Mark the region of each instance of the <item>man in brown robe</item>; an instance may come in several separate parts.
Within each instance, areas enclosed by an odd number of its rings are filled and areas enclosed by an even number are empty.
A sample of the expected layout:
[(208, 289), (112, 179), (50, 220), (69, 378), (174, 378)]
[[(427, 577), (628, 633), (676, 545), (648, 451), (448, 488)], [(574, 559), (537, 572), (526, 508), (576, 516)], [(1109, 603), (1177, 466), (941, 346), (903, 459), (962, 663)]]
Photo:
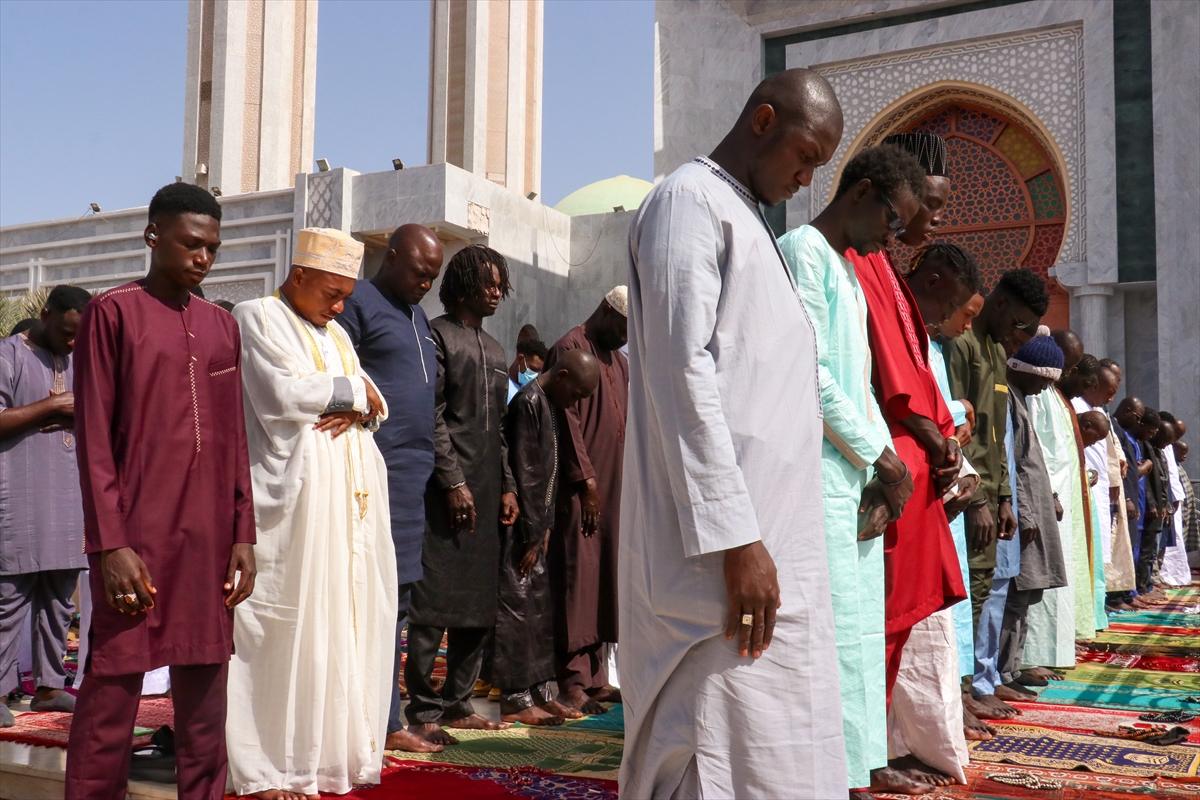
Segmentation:
[(226, 677), (232, 645), (233, 608), (253, 590), (255, 525), (243, 408), (239, 329), (230, 313), (188, 292), (206, 277), (220, 245), (220, 207), (209, 193), (191, 184), (170, 184), (151, 200), (144, 237), (152, 255), (147, 277), (105, 292), (89, 303), (82, 314), (74, 354), (75, 425), (93, 607), (88, 677), (79, 695), (68, 744), (65, 795), (74, 798), (124, 798), (144, 672), (169, 665), (173, 689), (178, 797), (220, 799), (226, 786)]
[(627, 288), (620, 285), (608, 293), (587, 321), (566, 333), (550, 350), (546, 362), (548, 370), (568, 351), (577, 348), (594, 356), (601, 364), (601, 378), (596, 392), (565, 411), (571, 441), (560, 449), (563, 485), (547, 556), (555, 609), (555, 660), (560, 704), (591, 714), (604, 712), (601, 702), (620, 702), (620, 691), (608, 684), (606, 643), (617, 642), (617, 567), (618, 533), (628, 387), (628, 362), (619, 349), (627, 343)]

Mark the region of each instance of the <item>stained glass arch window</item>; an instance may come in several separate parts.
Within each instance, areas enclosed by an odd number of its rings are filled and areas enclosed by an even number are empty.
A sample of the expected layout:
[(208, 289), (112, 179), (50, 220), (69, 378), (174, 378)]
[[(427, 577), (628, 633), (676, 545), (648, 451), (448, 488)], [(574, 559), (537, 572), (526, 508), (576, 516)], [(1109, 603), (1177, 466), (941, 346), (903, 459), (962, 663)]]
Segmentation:
[[(954, 242), (973, 254), (980, 268), (983, 285), (989, 290), (1005, 270), (1027, 266), (1047, 280), (1056, 309), (1065, 314), (1067, 294), (1047, 272), (1058, 260), (1067, 221), (1067, 195), (1058, 163), (1037, 138), (1018, 122), (992, 109), (961, 102), (954, 102), (931, 109), (897, 131), (925, 131), (946, 137), (952, 193), (942, 216), (942, 225), (934, 234), (934, 239)], [(907, 269), (913, 254), (912, 249), (899, 244), (890, 249), (899, 268)]]

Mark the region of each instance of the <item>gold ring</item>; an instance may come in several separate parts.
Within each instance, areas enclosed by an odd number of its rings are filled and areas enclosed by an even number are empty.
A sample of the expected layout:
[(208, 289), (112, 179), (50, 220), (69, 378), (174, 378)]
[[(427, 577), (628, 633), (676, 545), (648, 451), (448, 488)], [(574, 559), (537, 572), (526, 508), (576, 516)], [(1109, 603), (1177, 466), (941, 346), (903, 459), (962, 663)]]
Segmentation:
[(741, 619), (741, 624), (744, 626), (752, 626), (753, 622), (753, 614), (744, 614)]

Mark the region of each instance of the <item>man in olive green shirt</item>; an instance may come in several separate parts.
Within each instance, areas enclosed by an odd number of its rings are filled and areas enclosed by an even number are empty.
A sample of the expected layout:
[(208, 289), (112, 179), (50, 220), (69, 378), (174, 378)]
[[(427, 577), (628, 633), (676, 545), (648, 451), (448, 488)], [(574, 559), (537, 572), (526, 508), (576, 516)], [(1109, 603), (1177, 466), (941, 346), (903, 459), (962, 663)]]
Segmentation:
[(979, 472), (981, 485), (975, 496), (978, 500), (965, 513), (969, 551), (970, 585), (974, 620), (977, 625), (981, 608), (990, 591), (995, 561), (997, 535), (1008, 537), (1016, 530), (1016, 520), (1011, 509), (1011, 495), (1004, 442), (1008, 395), (1006, 376), (1006, 359), (1034, 335), (1049, 300), (1044, 281), (1028, 269), (1007, 271), (987, 297), (971, 328), (962, 335), (943, 344), (953, 398), (969, 401), (976, 412), (971, 442), (962, 449), (966, 458)]

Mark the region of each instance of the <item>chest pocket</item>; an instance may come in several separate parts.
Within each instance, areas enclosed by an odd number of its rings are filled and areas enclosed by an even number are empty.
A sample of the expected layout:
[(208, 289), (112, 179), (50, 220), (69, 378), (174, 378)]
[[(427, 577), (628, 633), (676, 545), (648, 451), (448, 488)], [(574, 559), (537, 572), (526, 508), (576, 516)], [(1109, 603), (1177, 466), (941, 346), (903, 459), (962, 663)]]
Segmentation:
[(209, 378), (216, 378), (228, 375), (232, 376), (237, 368), (237, 358), (236, 355), (228, 358), (210, 360), (208, 368)]

